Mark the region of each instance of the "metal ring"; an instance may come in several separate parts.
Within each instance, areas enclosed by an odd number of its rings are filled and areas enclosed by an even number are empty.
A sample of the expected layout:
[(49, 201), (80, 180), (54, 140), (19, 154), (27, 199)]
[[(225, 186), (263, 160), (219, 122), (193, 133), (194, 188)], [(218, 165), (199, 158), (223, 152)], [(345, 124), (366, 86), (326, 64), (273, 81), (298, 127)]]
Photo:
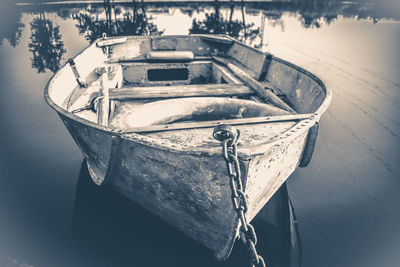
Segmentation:
[(239, 136), (239, 131), (235, 128), (233, 126), (224, 124), (221, 124), (214, 127), (213, 133), (213, 137), (217, 140), (221, 142), (225, 140), (229, 140), (232, 142), (228, 143), (228, 146), (230, 146), (237, 141), (237, 139)]
[(72, 58), (71, 58), (67, 60), (67, 63), (71, 66), (75, 65), (74, 59)]

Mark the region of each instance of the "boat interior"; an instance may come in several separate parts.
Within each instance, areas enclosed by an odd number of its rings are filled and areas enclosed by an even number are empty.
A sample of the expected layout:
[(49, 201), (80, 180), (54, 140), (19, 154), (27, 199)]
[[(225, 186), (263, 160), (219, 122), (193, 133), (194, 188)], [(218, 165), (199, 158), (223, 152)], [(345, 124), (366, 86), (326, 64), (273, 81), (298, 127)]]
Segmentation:
[[(72, 114), (86, 121), (125, 133), (139, 133), (161, 138), (171, 139), (171, 134), (165, 133), (174, 130), (210, 128), (222, 123), (237, 125), (245, 131), (244, 126), (250, 124), (259, 129), (247, 134), (247, 142), (255, 144), (254, 138), (263, 135), (275, 136), (287, 130), (300, 121), (314, 115), (320, 109), (327, 95), (326, 87), (311, 74), (271, 55), (244, 45), (228, 37), (222, 36), (191, 35), (187, 36), (130, 37), (104, 38), (97, 41), (63, 67), (53, 78), (48, 87), (49, 98), (66, 114)], [(209, 143), (209, 137), (199, 143)], [(189, 136), (182, 136), (182, 141)], [(269, 122), (267, 127), (263, 122)]]

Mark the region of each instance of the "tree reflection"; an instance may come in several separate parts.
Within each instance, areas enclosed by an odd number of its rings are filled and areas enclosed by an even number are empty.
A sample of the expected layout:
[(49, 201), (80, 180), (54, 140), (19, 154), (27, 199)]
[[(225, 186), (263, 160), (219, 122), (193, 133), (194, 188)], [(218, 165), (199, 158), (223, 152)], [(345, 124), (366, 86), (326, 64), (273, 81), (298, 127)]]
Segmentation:
[(362, 3), (346, 3), (335, 0), (324, 0), (314, 1), (296, 1), (289, 3), (274, 2), (254, 5), (255, 8), (263, 10), (263, 14), (269, 19), (269, 24), (273, 25), (277, 24), (282, 27), (281, 21), (279, 21), (284, 13), (289, 13), (296, 14), (296, 16), (304, 28), (319, 28), (323, 25), (328, 25), (336, 21), (339, 16), (349, 17), (366, 18), (376, 20), (371, 14), (374, 12), (369, 5)]
[(32, 62), (32, 67), (37, 69), (39, 73), (44, 73), (47, 69), (53, 72), (57, 71), (59, 69), (61, 60), (63, 55), (66, 51), (64, 48), (64, 44), (61, 39), (62, 37), (60, 31), (59, 26), (54, 26), (52, 22), (45, 17), (45, 13), (41, 12), (38, 17), (33, 19), (34, 20), (30, 23), (31, 29), (31, 33), (29, 47), (29, 51), (32, 52), (33, 58), (31, 58)]
[(239, 40), (247, 43), (252, 44), (257, 37), (260, 37), (260, 27), (255, 27), (254, 23), (246, 24), (245, 21), (245, 13), (243, 3), (241, 4), (242, 21), (236, 20), (238, 19), (233, 20), (234, 5), (231, 0), (230, 7), (229, 18), (224, 18), (220, 11), (221, 3), (215, 0), (214, 5), (215, 13), (206, 13), (204, 20), (193, 19), (192, 26), (188, 31), (192, 34), (225, 34), (234, 37)]
[(132, 1), (131, 5), (131, 9), (127, 10), (120, 8), (115, 8), (114, 4), (108, 0), (104, 0), (104, 8), (105, 18), (101, 18), (101, 14), (81, 13), (74, 18), (79, 22), (76, 26), (79, 30), (80, 34), (84, 35), (86, 39), (92, 42), (101, 37), (105, 33), (109, 36), (141, 35), (158, 35), (162, 34), (162, 31), (158, 30), (157, 26), (151, 22), (152, 17), (147, 15), (143, 3), (137, 3), (136, 1)]
[(1, 18), (0, 33), (0, 45), (2, 45), (4, 40), (7, 40), (11, 46), (16, 47), (20, 43), (20, 39), (22, 35), (22, 32), (25, 26), (21, 21), (21, 16), (22, 18), (21, 12), (18, 11), (15, 6), (10, 4), (6, 0), (5, 6), (2, 6)]
[(338, 7), (342, 5), (340, 2), (336, 1), (328, 0), (322, 1), (317, 1), (319, 2), (311, 1), (301, 3), (299, 14), (300, 14), (300, 20), (302, 24), (305, 28), (320, 28), (322, 23), (328, 25), (335, 21), (338, 16), (337, 12), (339, 11)]

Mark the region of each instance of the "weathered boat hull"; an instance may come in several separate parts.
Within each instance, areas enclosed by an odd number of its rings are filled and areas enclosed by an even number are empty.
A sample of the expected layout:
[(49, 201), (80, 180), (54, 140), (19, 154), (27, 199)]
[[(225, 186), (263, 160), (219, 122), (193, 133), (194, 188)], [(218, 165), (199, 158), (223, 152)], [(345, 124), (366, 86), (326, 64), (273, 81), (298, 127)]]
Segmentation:
[[(85, 157), (91, 177), (96, 184), (107, 184), (158, 216), (162, 219), (211, 249), (220, 260), (228, 257), (238, 234), (239, 221), (232, 205), (231, 190), (224, 160), (221, 153), (221, 148), (217, 141), (209, 147), (183, 146), (161, 139), (152, 138), (146, 135), (121, 133), (78, 117), (62, 108), (49, 95), (49, 89), (56, 82), (50, 82), (45, 93), (46, 101), (56, 110)], [(315, 114), (288, 127), (283, 132), (274, 136), (262, 144), (241, 148), (239, 143), (238, 153), (244, 189), (249, 201), (247, 216), (248, 220), (252, 220), (301, 162), (308, 162), (309, 159), (304, 160), (303, 156), (312, 157), (304, 144), (316, 141), (310, 130), (318, 121), (330, 102), (330, 93), (319, 79), (307, 72), (287, 62), (273, 57), (268, 64), (269, 70), (264, 79), (273, 84), (289, 97), (297, 111)], [(86, 71), (87, 75), (98, 63), (91, 62)], [(96, 50), (90, 53), (100, 53), (93, 46), (89, 49)], [(66, 73), (65, 66), (55, 77), (62, 72)], [(213, 136), (211, 127), (208, 135)]]
[[(237, 215), (232, 207), (231, 194), (225, 163), (220, 153), (212, 155), (206, 152), (188, 153), (161, 149), (148, 143), (132, 140), (127, 136), (116, 136), (88, 126), (61, 115), (63, 121), (85, 157), (93, 180), (97, 183), (107, 184), (177, 228), (214, 251), (216, 258), (221, 260), (228, 257), (235, 241), (238, 224)], [(296, 132), (290, 139), (283, 142), (277, 141), (267, 153), (248, 158), (240, 159), (240, 164), (246, 193), (249, 198), (249, 210), (247, 214), (249, 220), (253, 219), (299, 164), (308, 132), (305, 128), (303, 132)]]

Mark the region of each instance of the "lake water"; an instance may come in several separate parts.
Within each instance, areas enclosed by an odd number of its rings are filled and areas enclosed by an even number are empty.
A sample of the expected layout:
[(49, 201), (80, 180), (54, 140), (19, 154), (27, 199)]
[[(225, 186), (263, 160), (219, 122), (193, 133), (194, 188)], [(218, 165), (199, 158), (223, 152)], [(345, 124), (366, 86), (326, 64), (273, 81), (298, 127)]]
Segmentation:
[(0, 92), (0, 266), (11, 266), (247, 266), (246, 260), (236, 254), (228, 263), (215, 263), (211, 253), (154, 218), (114, 192), (97, 188), (88, 183), (87, 170), (81, 167), (83, 158), (60, 120), (43, 100), (43, 89), (53, 72), (104, 32), (110, 34), (184, 34), (202, 32), (227, 33), (249, 44), (303, 67), (320, 77), (334, 93), (333, 102), (321, 121), (320, 134), (311, 164), (306, 168), (297, 170), (288, 181), (288, 189), (297, 215), (303, 247), (303, 267), (332, 266), (399, 266), (400, 258), (400, 193), (400, 19), (396, 3), (384, 5), (344, 3), (333, 1), (309, 1), (290, 3), (264, 3), (240, 5), (218, 4), (180, 4), (170, 5), (156, 4), (140, 6), (129, 4), (118, 4), (106, 13), (103, 5), (79, 5), (19, 6), (5, 5), (2, 9), (0, 39), (0, 74), (2, 85)]

